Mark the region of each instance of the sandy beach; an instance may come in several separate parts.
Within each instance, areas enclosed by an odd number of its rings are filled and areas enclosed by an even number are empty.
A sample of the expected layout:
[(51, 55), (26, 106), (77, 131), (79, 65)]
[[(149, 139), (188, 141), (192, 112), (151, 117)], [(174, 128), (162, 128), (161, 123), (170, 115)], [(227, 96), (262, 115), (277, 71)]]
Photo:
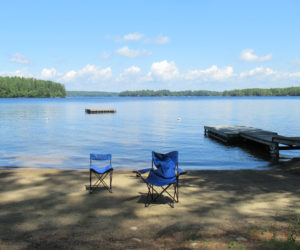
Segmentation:
[[(115, 171), (113, 178), (113, 194), (102, 188), (90, 195), (86, 188), (89, 183), (89, 171), (39, 170), (32, 169), (0, 170), (0, 249), (163, 249), (224, 249), (237, 247), (261, 249), (271, 249), (281, 242), (286, 242), (289, 233), (292, 229), (293, 219), (300, 215), (300, 188), (299, 161), (293, 161), (273, 170), (205, 171), (191, 171), (181, 178), (179, 202), (172, 208), (163, 200), (148, 207), (144, 206), (146, 187), (131, 171)], [(298, 245), (300, 236), (297, 232), (296, 239)]]

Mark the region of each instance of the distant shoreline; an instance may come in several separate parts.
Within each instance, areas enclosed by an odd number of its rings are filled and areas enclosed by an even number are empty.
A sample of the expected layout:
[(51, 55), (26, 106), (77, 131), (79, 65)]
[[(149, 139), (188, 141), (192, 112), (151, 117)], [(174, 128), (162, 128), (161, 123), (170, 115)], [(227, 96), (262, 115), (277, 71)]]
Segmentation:
[(300, 96), (300, 87), (272, 88), (267, 89), (263, 88), (257, 88), (239, 89), (219, 91), (203, 90), (194, 90), (172, 91), (164, 89), (160, 90), (141, 90), (116, 92), (94, 91), (66, 91), (63, 84), (50, 81), (40, 80), (32, 78), (14, 77), (0, 77), (0, 98), (10, 98), (27, 97), (32, 98), (65, 97), (117, 97), (115, 96), (124, 97), (154, 97), (177, 96), (250, 96)]
[(263, 96), (300, 96), (300, 87), (290, 87), (286, 88), (274, 88), (266, 89), (260, 88), (244, 89), (230, 90), (220, 91), (198, 90), (173, 91), (167, 90), (156, 90), (158, 91), (150, 90), (124, 91), (120, 92), (114, 92), (92, 91), (67, 91), (66, 94), (67, 97), (117, 97), (115, 96), (124, 97), (163, 97), (172, 96), (176, 97), (184, 96), (188, 97), (197, 96)]

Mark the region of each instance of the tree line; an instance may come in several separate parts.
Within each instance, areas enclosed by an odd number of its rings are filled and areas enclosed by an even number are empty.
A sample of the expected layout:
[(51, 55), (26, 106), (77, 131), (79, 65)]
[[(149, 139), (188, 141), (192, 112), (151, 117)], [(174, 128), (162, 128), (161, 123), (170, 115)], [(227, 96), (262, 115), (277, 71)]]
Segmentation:
[(180, 91), (158, 90), (159, 91), (150, 90), (128, 91), (119, 92), (119, 96), (125, 97), (126, 96), (140, 97), (153, 96), (300, 96), (300, 87), (289, 87), (287, 88), (272, 88), (268, 89), (258, 88), (242, 89), (223, 91), (214, 91), (202, 90), (190, 91), (192, 90)]
[(152, 90), (141, 90), (137, 91), (124, 91), (119, 93), (119, 96), (164, 96), (219, 96), (221, 92), (213, 91), (202, 90), (194, 91), (190, 90), (182, 91), (178, 91), (160, 90), (156, 91)]
[(272, 88), (268, 89), (258, 88), (245, 89), (237, 90), (223, 91), (222, 94), (224, 96), (300, 96), (300, 87), (289, 87), (287, 88)]
[(241, 89), (221, 91), (197, 90), (174, 91), (166, 90), (156, 90), (158, 91), (150, 90), (126, 91), (118, 93), (114, 92), (92, 91), (70, 91), (66, 92), (64, 85), (52, 81), (38, 80), (33, 78), (13, 77), (0, 77), (0, 97), (56, 97), (75, 96), (119, 96), (123, 97), (128, 96), (144, 97), (151, 96), (300, 96), (300, 87), (276, 88), (265, 89), (263, 88), (257, 88)]
[(66, 97), (66, 91), (64, 85), (55, 82), (42, 80), (38, 80), (33, 78), (13, 77), (0, 77), (0, 97)]

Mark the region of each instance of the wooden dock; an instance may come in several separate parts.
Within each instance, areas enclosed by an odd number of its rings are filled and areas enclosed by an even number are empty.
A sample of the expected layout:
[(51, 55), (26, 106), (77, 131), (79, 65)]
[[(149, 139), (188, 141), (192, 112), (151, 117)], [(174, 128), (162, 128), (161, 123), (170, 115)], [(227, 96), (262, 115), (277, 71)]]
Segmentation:
[(85, 112), (88, 114), (93, 114), (108, 113), (116, 113), (116, 110), (112, 109), (85, 109)]
[(264, 146), (269, 149), (269, 153), (273, 156), (278, 157), (279, 155), (279, 150), (291, 150), (300, 149), (300, 137), (287, 137), (279, 135), (276, 132), (268, 131), (256, 128), (243, 126), (204, 126), (204, 131), (206, 136), (209, 136), (226, 143), (247, 142), (254, 142)]

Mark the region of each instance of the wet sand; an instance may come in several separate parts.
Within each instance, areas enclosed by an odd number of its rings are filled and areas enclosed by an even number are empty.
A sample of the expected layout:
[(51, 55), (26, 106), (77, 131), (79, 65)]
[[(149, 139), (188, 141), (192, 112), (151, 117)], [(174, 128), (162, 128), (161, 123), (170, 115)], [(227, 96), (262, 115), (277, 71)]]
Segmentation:
[(131, 249), (225, 249), (232, 245), (246, 248), (265, 249), (274, 247), (270, 242), (276, 231), (276, 240), (285, 241), (291, 226), (290, 220), (293, 216), (300, 215), (300, 163), (295, 160), (274, 170), (204, 171), (190, 171), (180, 179), (179, 200), (172, 209), (165, 200), (161, 200), (155, 204), (145, 207), (146, 187), (131, 171), (115, 171), (113, 178), (113, 194), (104, 189), (97, 190), (91, 195), (86, 188), (89, 183), (89, 171), (39, 170), (26, 169), (18, 170), (0, 170), (0, 249)]

